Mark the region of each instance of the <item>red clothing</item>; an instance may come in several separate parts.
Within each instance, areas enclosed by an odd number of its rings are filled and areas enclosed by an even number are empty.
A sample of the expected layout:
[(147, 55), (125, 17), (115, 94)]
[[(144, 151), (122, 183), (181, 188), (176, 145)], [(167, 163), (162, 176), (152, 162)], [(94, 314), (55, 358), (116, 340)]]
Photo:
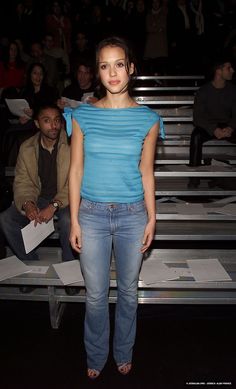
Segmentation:
[(50, 14), (46, 16), (46, 31), (51, 34), (53, 35), (56, 48), (57, 47), (62, 47), (68, 54), (71, 50), (71, 24), (70, 19), (66, 16), (62, 16), (59, 18), (52, 14)]
[(25, 80), (25, 70), (24, 66), (20, 67), (17, 67), (15, 62), (9, 63), (7, 68), (5, 68), (3, 63), (1, 61), (0, 64), (0, 88), (5, 88), (12, 87), (21, 88), (24, 86)]

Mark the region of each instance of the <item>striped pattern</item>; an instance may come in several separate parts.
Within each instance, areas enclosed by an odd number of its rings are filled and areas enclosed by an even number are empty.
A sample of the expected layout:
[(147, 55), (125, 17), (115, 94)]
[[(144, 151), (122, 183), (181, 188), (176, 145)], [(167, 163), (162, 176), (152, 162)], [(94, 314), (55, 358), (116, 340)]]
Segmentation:
[(159, 117), (156, 113), (146, 106), (142, 106), (118, 109), (99, 108), (92, 105), (85, 104), (74, 110), (72, 116), (79, 124), (84, 136), (84, 173), (81, 190), (81, 196), (91, 201), (104, 202), (132, 203), (143, 199), (143, 189), (139, 166), (143, 142), (148, 132), (155, 122), (159, 121)]

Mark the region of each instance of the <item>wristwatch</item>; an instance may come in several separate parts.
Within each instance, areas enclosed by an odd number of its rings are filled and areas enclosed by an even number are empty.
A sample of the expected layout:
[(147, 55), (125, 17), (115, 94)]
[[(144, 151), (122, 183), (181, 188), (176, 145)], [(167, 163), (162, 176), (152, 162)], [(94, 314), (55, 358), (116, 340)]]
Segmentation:
[(58, 210), (60, 206), (58, 201), (54, 200), (55, 201), (51, 201), (50, 204), (56, 209), (54, 210)]

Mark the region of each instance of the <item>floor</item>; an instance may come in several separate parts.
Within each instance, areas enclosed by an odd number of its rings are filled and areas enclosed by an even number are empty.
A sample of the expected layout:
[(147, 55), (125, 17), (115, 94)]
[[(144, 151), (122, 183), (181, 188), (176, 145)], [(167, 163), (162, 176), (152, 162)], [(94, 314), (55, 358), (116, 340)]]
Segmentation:
[[(116, 372), (116, 368), (111, 355), (100, 377), (95, 381), (91, 381), (86, 378), (86, 360), (83, 342), (83, 330), (84, 304), (74, 303), (68, 304), (59, 330), (53, 330), (50, 325), (47, 303), (39, 302), (29, 302), (1, 301), (0, 348), (1, 361), (0, 368), (0, 389), (75, 389), (100, 388), (119, 389), (177, 389), (206, 387), (215, 388), (236, 388), (236, 311), (234, 306), (139, 305), (137, 336), (133, 360), (134, 368), (130, 375), (125, 378)], [(114, 305), (110, 305), (111, 317), (112, 324), (114, 316)]]

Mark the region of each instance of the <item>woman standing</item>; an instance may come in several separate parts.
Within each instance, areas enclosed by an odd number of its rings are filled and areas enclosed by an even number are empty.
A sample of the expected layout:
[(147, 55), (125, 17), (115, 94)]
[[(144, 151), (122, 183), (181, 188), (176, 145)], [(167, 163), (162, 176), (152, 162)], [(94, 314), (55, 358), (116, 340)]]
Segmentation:
[(122, 39), (114, 37), (101, 41), (97, 48), (96, 59), (98, 76), (105, 93), (104, 97), (93, 105), (87, 104), (82, 105), (73, 112), (71, 151), (71, 162), (69, 178), (69, 198), (71, 214), (71, 225), (70, 240), (72, 246), (79, 254), (86, 287), (85, 344), (87, 355), (87, 376), (93, 380), (98, 377), (106, 362), (109, 350), (109, 307), (108, 300), (111, 250), (113, 245), (116, 264), (117, 288), (117, 299), (113, 348), (114, 356), (119, 373), (127, 375), (132, 367), (132, 354), (135, 338), (136, 328), (137, 294), (138, 278), (143, 254), (151, 244), (154, 235), (156, 218), (155, 207), (153, 165), (160, 120), (159, 116), (147, 107), (138, 105), (131, 97), (128, 91), (131, 76), (136, 70), (129, 48)]

